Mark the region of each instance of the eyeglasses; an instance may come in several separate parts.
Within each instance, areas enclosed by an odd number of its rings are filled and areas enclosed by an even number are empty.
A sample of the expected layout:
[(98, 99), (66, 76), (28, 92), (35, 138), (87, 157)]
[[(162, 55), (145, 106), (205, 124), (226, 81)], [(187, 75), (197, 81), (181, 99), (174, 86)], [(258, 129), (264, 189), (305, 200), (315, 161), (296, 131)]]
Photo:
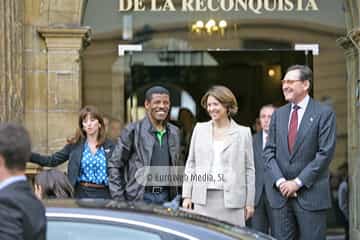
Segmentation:
[(286, 84), (291, 85), (295, 83), (295, 82), (304, 81), (302, 80), (287, 80), (283, 79), (285, 80), (281, 80), (282, 84)]

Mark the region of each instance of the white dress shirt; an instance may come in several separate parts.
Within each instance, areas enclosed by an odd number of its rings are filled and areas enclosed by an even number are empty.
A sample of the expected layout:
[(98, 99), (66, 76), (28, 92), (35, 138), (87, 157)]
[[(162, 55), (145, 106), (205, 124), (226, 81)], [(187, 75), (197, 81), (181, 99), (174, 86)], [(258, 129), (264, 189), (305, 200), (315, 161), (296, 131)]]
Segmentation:
[(262, 148), (264, 149), (266, 145), (268, 136), (268, 133), (263, 130), (262, 133)]
[[(296, 104), (299, 108), (297, 111), (298, 113), (298, 124), (297, 129), (299, 129), (300, 124), (307, 107), (310, 98), (309, 95), (306, 95), (303, 100)], [(294, 110), (293, 106), (294, 108), (295, 104), (293, 103), (291, 103), (291, 109), (289, 117), (288, 125), (288, 129), (290, 124), (291, 118), (292, 113)]]

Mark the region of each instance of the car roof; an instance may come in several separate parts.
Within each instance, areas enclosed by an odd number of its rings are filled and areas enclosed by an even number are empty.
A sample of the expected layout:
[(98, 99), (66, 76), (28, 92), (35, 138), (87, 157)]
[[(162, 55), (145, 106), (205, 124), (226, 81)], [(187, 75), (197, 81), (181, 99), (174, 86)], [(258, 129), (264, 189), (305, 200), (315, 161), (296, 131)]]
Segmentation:
[(166, 208), (156, 205), (147, 204), (140, 202), (131, 203), (100, 199), (73, 199), (57, 200), (45, 200), (44, 203), (46, 207), (47, 215), (49, 218), (69, 216), (76, 216), (80, 218), (95, 216), (102, 219), (111, 219), (120, 218), (129, 221), (140, 221), (146, 224), (152, 224), (152, 226), (166, 226), (172, 229), (182, 229), (182, 231), (191, 233), (200, 236), (204, 239), (205, 230), (224, 234), (230, 237), (245, 239), (274, 239), (269, 236), (251, 229), (239, 227), (235, 225), (220, 221), (216, 219), (192, 213), (188, 211), (176, 210), (170, 208)]

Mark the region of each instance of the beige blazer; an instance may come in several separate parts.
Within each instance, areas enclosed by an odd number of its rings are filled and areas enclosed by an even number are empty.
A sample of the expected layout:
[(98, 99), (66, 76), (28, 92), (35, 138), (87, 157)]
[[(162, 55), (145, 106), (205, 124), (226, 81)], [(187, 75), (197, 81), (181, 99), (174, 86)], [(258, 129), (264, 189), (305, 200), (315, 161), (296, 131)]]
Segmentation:
[[(246, 206), (254, 206), (255, 188), (255, 174), (252, 144), (252, 140), (250, 128), (238, 125), (235, 121), (231, 120), (231, 125), (226, 137), (224, 147), (221, 154), (223, 165), (224, 180), (223, 184), (224, 192), (224, 202), (226, 208), (243, 208)], [(183, 188), (183, 198), (190, 198), (195, 204), (206, 204), (207, 185), (210, 179), (210, 174), (213, 158), (212, 141), (213, 143), (213, 125), (211, 120), (210, 122), (199, 123), (195, 126), (191, 140), (189, 154), (185, 169)]]

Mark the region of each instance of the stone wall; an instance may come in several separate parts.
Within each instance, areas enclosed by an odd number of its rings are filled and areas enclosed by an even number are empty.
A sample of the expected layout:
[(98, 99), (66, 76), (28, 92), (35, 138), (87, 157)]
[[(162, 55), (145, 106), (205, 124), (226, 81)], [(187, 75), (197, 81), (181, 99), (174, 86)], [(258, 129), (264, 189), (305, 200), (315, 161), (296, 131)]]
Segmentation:
[(24, 122), (31, 135), (34, 151), (44, 153), (51, 153), (63, 147), (68, 137), (75, 133), (77, 118), (77, 112), (82, 105), (81, 82), (81, 56), (84, 45), (89, 39), (89, 28), (80, 27), (86, 0), (26, 0), (24, 4), (24, 49), (23, 53), (24, 59), (25, 101), (25, 109)]
[(22, 0), (15, 1), (11, 0), (2, 0), (0, 3), (0, 77), (0, 122), (10, 121), (22, 123), (24, 119), (24, 89), (23, 56), (23, 31), (24, 1)]

